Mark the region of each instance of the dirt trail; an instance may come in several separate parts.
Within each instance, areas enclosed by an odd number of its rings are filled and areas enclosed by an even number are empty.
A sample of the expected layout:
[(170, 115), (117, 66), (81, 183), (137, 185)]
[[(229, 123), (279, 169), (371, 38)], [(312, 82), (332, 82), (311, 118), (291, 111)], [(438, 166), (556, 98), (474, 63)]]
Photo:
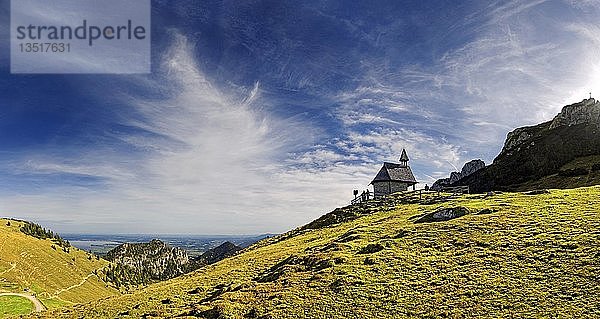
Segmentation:
[(61, 289), (54, 293), (54, 297), (55, 296), (61, 295), (60, 294), (70, 290), (81, 286), (86, 283), (86, 281), (91, 277), (96, 275), (93, 272), (82, 279), (83, 280), (79, 283), (66, 288)]
[(9, 272), (10, 271), (14, 270), (16, 267), (16, 263), (11, 263), (11, 267), (8, 269), (4, 271), (0, 272), (0, 275), (3, 275)]
[(97, 273), (100, 273), (107, 266), (103, 266), (102, 268), (96, 269), (96, 271), (89, 274), (85, 277), (84, 277), (80, 283), (73, 285), (69, 287), (64, 288), (57, 291), (52, 295), (54, 296), (58, 296), (63, 293), (70, 290), (81, 286), (86, 283), (87, 280), (94, 276), (98, 277)]

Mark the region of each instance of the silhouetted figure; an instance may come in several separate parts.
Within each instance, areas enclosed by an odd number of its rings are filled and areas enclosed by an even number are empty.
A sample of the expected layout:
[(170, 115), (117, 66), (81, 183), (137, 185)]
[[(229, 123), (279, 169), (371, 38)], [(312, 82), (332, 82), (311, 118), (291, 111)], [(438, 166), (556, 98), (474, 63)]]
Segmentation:
[(430, 188), (426, 183), (425, 187), (425, 191), (429, 191), (430, 189)]

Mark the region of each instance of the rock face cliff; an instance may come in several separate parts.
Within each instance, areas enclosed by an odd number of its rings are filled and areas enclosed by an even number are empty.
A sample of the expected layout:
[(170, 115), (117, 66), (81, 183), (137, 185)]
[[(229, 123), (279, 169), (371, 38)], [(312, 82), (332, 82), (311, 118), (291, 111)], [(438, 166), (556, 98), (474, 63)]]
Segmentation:
[(501, 153), (495, 158), (493, 164), (451, 184), (455, 186), (468, 184), (473, 192), (483, 192), (491, 190), (522, 190), (536, 186), (548, 188), (564, 188), (595, 185), (598, 180), (597, 171), (593, 169), (600, 154), (600, 103), (594, 99), (586, 99), (581, 102), (566, 106), (562, 110), (553, 120), (533, 126), (516, 129), (508, 134)]
[(550, 125), (550, 129), (554, 129), (563, 126), (571, 126), (580, 124), (595, 123), (600, 123), (600, 102), (595, 100), (593, 97), (574, 104), (566, 106), (561, 111), (553, 120)]
[(155, 239), (147, 243), (126, 243), (118, 246), (108, 252), (105, 258), (115, 264), (115, 272), (128, 273), (127, 275), (132, 283), (146, 283), (152, 281), (159, 281), (173, 278), (190, 271), (191, 266), (189, 257), (183, 249), (172, 247), (159, 240)]
[(449, 178), (441, 179), (437, 180), (431, 187), (431, 190), (438, 191), (442, 190), (445, 187), (449, 187), (453, 184), (466, 177), (476, 172), (481, 169), (485, 168), (485, 162), (479, 159), (477, 159), (466, 163), (461, 170), (461, 172), (452, 172)]
[(520, 151), (520, 147), (524, 145), (525, 142), (530, 140), (536, 133), (549, 128), (550, 123), (546, 122), (539, 125), (526, 127), (518, 128), (511, 132), (509, 132), (505, 141), (504, 145), (500, 154), (503, 155), (511, 155), (513, 151)]
[(189, 257), (185, 250), (170, 246), (158, 239), (154, 239), (148, 243), (126, 243), (118, 246), (108, 252), (105, 258), (113, 263), (107, 268), (106, 275), (112, 282), (118, 286), (143, 284), (171, 279), (234, 255), (238, 253), (242, 248), (229, 242), (224, 243), (207, 251), (198, 257), (193, 259)]

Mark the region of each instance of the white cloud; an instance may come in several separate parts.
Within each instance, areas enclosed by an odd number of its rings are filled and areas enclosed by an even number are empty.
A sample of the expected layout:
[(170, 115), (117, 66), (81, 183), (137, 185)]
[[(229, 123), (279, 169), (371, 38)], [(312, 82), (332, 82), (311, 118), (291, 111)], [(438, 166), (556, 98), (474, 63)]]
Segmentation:
[[(198, 68), (190, 44), (185, 37), (175, 34), (173, 45), (163, 58), (162, 73), (166, 76), (148, 86), (153, 87), (168, 83), (168, 100), (145, 100), (131, 96), (123, 98), (141, 114), (141, 118), (123, 124), (138, 127), (152, 134), (117, 136), (135, 148), (145, 150), (144, 156), (100, 152), (72, 159), (38, 155), (24, 159), (18, 168), (23, 172), (38, 174), (71, 174), (98, 177), (106, 181), (106, 188), (95, 189), (67, 186), (43, 194), (14, 196), (0, 200), (0, 210), (6, 215), (39, 221), (60, 231), (75, 232), (98, 232), (107, 231), (125, 233), (159, 232), (164, 233), (241, 233), (280, 232), (310, 221), (336, 206), (347, 204), (353, 188), (366, 186), (374, 167), (354, 166), (334, 162), (347, 159), (327, 150), (316, 150), (298, 154), (294, 159), (286, 159), (286, 153), (313, 145), (319, 130), (306, 123), (272, 117), (261, 111), (263, 100), (258, 82), (244, 97), (228, 96), (212, 84)], [(302, 163), (321, 166), (299, 167)]]
[(575, 7), (586, 10), (594, 8), (600, 8), (600, 1), (598, 0), (566, 0), (566, 2)]
[[(571, 18), (561, 22), (546, 12), (545, 0), (498, 2), (491, 4), (476, 15), (465, 18), (462, 26), (475, 33), (474, 39), (459, 47), (445, 51), (433, 65), (408, 65), (395, 70), (380, 67), (391, 64), (381, 60), (365, 73), (363, 84), (354, 91), (336, 96), (341, 106), (336, 110), (337, 116), (352, 134), (361, 134), (361, 130), (353, 129), (355, 125), (422, 132), (440, 144), (439, 154), (452, 145), (459, 146), (460, 159), (482, 158), (488, 162), (499, 152), (507, 132), (519, 126), (535, 124), (549, 120), (560, 111), (561, 106), (582, 100), (591, 89), (600, 91), (600, 63), (597, 58), (600, 29), (592, 23), (585, 23), (586, 18), (573, 24)], [(480, 23), (474, 25), (474, 19)]]
[[(433, 181), (427, 172), (442, 169), (449, 171), (461, 166), (466, 160), (465, 154), (460, 147), (442, 139), (438, 139), (424, 133), (403, 128), (397, 129), (383, 129), (375, 131), (371, 131), (365, 134), (354, 132), (350, 133), (346, 147), (348, 151), (362, 152), (366, 149), (370, 150), (375, 163), (386, 161), (396, 162), (403, 149), (407, 151), (411, 160), (411, 165), (418, 180), (424, 183)], [(442, 176), (436, 176), (438, 179)]]
[(526, 1), (520, 0), (513, 0), (497, 6), (491, 10), (488, 14), (489, 19), (488, 24), (496, 24), (505, 22), (506, 20), (523, 13), (539, 5), (549, 1), (550, 0), (530, 0)]

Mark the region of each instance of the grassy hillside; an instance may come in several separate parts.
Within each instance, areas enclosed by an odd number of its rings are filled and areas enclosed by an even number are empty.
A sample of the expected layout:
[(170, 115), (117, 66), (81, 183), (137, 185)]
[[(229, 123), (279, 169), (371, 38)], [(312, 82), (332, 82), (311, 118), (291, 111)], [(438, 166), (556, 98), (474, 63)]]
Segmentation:
[(62, 247), (49, 239), (42, 240), (25, 234), (19, 230), (25, 224), (19, 221), (0, 219), (0, 292), (19, 292), (35, 294), (46, 308), (55, 308), (60, 306), (86, 302), (100, 298), (117, 295), (118, 291), (107, 287), (105, 283), (93, 273), (106, 266), (108, 262), (73, 247)]
[[(154, 285), (132, 294), (96, 301), (86, 305), (41, 314), (47, 317), (77, 318), (82, 317), (116, 317), (247, 318), (565, 318), (599, 318), (600, 312), (600, 186), (531, 195), (520, 193), (507, 193), (490, 196), (471, 195), (445, 200), (426, 197), (421, 201), (396, 198), (339, 209), (300, 229), (259, 243), (238, 255), (181, 277)], [(471, 213), (459, 218), (440, 222), (415, 222), (440, 207), (465, 207), (459, 211)]]
[(4, 318), (9, 316), (24, 315), (31, 313), (34, 309), (33, 303), (27, 299), (23, 297), (15, 296), (0, 296), (0, 318)]

